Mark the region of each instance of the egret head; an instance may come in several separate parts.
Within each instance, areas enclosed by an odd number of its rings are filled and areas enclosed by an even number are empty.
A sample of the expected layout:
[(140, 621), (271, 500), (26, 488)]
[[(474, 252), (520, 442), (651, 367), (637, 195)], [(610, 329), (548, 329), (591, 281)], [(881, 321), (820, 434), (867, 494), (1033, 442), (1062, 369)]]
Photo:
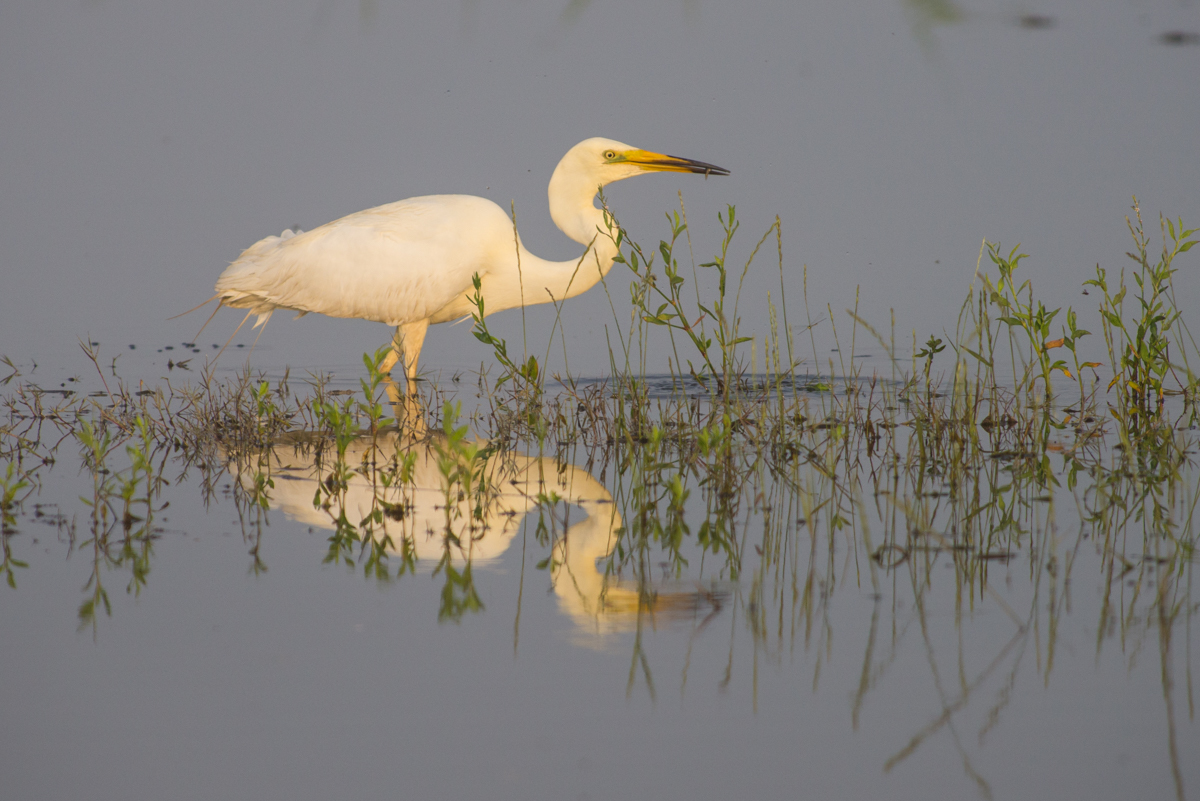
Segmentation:
[(614, 140), (598, 137), (579, 142), (561, 160), (555, 172), (555, 178), (562, 172), (569, 173), (572, 178), (590, 187), (600, 187), (616, 181), (648, 172), (664, 171), (696, 173), (706, 175), (729, 175), (728, 170), (703, 162), (640, 149)]
[(615, 140), (596, 137), (581, 142), (569, 150), (556, 167), (549, 186), (550, 210), (556, 224), (573, 239), (586, 244), (594, 237), (596, 229), (593, 199), (600, 188), (615, 181), (650, 172), (685, 172), (706, 175), (728, 175), (729, 171), (712, 164), (640, 149)]

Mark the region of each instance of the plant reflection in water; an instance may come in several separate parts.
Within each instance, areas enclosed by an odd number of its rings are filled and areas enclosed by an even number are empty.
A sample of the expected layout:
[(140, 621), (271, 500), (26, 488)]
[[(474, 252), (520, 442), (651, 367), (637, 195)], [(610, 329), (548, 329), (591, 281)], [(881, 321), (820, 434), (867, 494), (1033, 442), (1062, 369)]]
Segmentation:
[[(359, 565), (365, 573), (383, 581), (417, 572), (422, 561), (444, 578), (439, 620), (454, 620), (484, 607), (474, 586), (473, 569), (498, 561), (511, 545), (529, 512), (537, 513), (536, 538), (549, 551), (538, 567), (548, 568), (558, 606), (574, 623), (579, 644), (603, 645), (610, 634), (636, 629), (642, 613), (666, 621), (674, 616), (701, 617), (720, 610), (727, 591), (715, 586), (698, 588), (622, 580), (597, 562), (610, 557), (622, 533), (622, 517), (607, 488), (587, 471), (551, 458), (493, 449), (485, 442), (469, 438), (449, 406), (443, 432), (416, 434), (391, 428), (350, 439), (343, 447), (332, 447), (326, 438), (306, 433), (281, 436), (272, 447), (231, 465), (250, 510), (275, 508), (297, 522), (332, 532), (325, 562)], [(258, 524), (254, 539), (262, 535)]]

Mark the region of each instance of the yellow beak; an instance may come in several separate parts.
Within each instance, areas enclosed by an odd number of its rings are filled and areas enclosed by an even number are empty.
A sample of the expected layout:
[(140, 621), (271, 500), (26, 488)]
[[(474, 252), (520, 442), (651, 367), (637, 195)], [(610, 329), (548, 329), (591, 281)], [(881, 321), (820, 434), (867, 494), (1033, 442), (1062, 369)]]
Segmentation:
[(638, 166), (647, 171), (663, 171), (684, 172), (708, 175), (730, 175), (728, 170), (705, 162), (642, 150), (635, 149), (623, 152), (624, 161)]

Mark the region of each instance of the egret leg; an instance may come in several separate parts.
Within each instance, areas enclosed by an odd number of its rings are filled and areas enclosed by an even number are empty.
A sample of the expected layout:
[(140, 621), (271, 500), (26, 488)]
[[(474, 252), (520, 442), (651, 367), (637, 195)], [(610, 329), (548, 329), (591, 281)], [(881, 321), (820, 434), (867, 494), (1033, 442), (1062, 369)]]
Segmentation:
[(393, 350), (385, 359), (381, 366), (381, 372), (389, 373), (398, 361), (402, 362), (406, 380), (406, 393), (414, 394), (419, 356), (429, 323), (427, 319), (411, 323), (403, 324), (397, 327), (393, 340)]
[(397, 383), (389, 379), (385, 385), (385, 391), (392, 406), (394, 416), (400, 430), (410, 437), (422, 437), (428, 432), (421, 398), (418, 394), (405, 395)]
[(399, 359), (399, 348), (394, 336), (392, 349), (386, 356), (380, 366), (380, 372), (384, 374), (390, 374), (392, 369)]

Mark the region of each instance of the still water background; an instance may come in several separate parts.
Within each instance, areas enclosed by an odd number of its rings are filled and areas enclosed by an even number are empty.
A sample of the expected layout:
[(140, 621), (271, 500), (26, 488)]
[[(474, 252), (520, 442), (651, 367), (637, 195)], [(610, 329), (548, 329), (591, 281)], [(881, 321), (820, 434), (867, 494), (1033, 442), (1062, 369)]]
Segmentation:
[[(361, 208), (413, 195), (461, 192), (514, 204), (524, 242), (540, 256), (568, 259), (579, 249), (554, 229), (546, 210), (547, 179), (562, 152), (594, 134), (716, 163), (733, 171), (728, 179), (653, 175), (610, 187), (611, 205), (636, 237), (652, 246), (666, 231), (662, 216), (684, 191), (698, 261), (708, 260), (720, 236), (715, 213), (735, 203), (743, 222), (740, 257), (779, 214), (784, 229), (785, 287), (796, 314), (805, 264), (813, 319), (831, 307), (840, 326), (860, 287), (860, 310), (877, 328), (888, 329), (892, 308), (901, 340), (938, 333), (955, 319), (985, 237), (1032, 254), (1023, 267), (1051, 308), (1074, 304), (1096, 263), (1119, 270), (1129, 248), (1123, 220), (1135, 192), (1149, 214), (1196, 215), (1200, 113), (1200, 12), (1194, 3), (857, 2), (824, 4), (671, 2), (656, 4), (450, 2), (400, 4), (329, 0), (298, 4), (58, 2), (9, 4), (0, 27), (0, 164), (4, 289), (0, 294), (0, 338), (8, 356), (62, 364), (82, 334), (117, 348), (190, 342), (201, 322), (198, 314), (167, 324), (164, 319), (210, 297), (215, 277), (246, 245), (293, 224), (307, 229)], [(379, 324), (313, 319), (273, 322), (258, 344), (256, 365), (340, 365), (387, 340)], [(598, 375), (609, 368), (602, 335), (614, 317), (602, 292), (574, 301), (566, 345), (573, 372)], [(477, 367), (487, 354), (464, 331), (433, 329), (422, 354), (430, 367)], [(769, 258), (750, 274), (744, 296), (760, 304), (779, 278)], [(238, 316), (225, 311), (205, 335), (223, 343)], [(1177, 282), (1184, 299), (1200, 298), (1198, 279), (1185, 272)], [(500, 335), (516, 337), (519, 314), (496, 319)], [(535, 332), (548, 329), (553, 310), (532, 311)], [(623, 282), (614, 274), (614, 298), (625, 315)]]
[[(738, 205), (741, 254), (780, 215), (789, 305), (801, 299), (803, 266), (814, 320), (858, 304), (863, 318), (921, 340), (952, 325), (985, 237), (1032, 254), (1022, 268), (1049, 305), (1088, 308), (1080, 286), (1098, 263), (1118, 270), (1129, 247), (1123, 220), (1135, 192), (1152, 219), (1159, 210), (1197, 223), (1200, 7), (1193, 3), (846, 2), (825, 4), (356, 3), (333, 1), (295, 4), (66, 2), (12, 3), (0, 15), (0, 350), (47, 387), (76, 376), (96, 390), (76, 341), (94, 339), (132, 382), (167, 376), (165, 347), (191, 340), (202, 319), (165, 320), (209, 296), (220, 269), (257, 238), (411, 195), (463, 191), (515, 206), (524, 243), (542, 256), (566, 259), (578, 252), (549, 222), (544, 191), (552, 167), (571, 144), (595, 134), (724, 166), (729, 179), (657, 175), (612, 186), (610, 203), (635, 237), (653, 245), (682, 189), (699, 261), (718, 244), (717, 211)], [(32, 523), (16, 541), (30, 567), (0, 598), (0, 663), (4, 677), (0, 773), (11, 798), (468, 797), (688, 798), (757, 797), (1165, 797), (1175, 792), (1164, 717), (1174, 708), (1184, 785), (1193, 796), (1200, 784), (1191, 755), (1200, 743), (1190, 695), (1166, 703), (1154, 628), (1098, 632), (1095, 609), (1107, 587), (1080, 561), (1070, 614), (1058, 616), (1053, 672), (1032, 640), (1022, 658), (1007, 650), (1015, 625), (995, 604), (963, 613), (947, 587), (927, 611), (946, 626), (919, 638), (905, 601), (847, 579), (817, 636), (790, 634), (765, 648), (751, 637), (733, 603), (697, 634), (703, 618), (667, 621), (647, 636), (654, 692), (639, 667), (631, 686), (631, 635), (580, 633), (517, 543), (477, 576), (485, 613), (439, 625), (437, 584), (425, 575), (383, 589), (323, 564), (324, 535), (273, 511), (263, 552), (269, 571), (254, 576), (233, 504), (184, 484), (175, 488), (150, 587), (135, 597), (113, 587), (116, 609), (97, 629), (76, 632), (76, 612), (92, 565)], [(250, 356), (254, 368), (356, 374), (361, 353), (387, 341), (376, 323), (277, 317)], [(565, 344), (573, 373), (605, 374), (609, 301), (596, 290), (572, 302)], [(491, 358), (463, 327), (433, 329), (422, 362), (443, 379)], [(958, 697), (942, 683), (968, 683), (1001, 656), (978, 701), (889, 771), (883, 768)], [(60, 464), (39, 499), (72, 517), (91, 480)], [(994, 567), (993, 583), (1038, 609), (1030, 566)], [(781, 280), (772, 261), (757, 262), (743, 294), (760, 306)], [(1189, 263), (1175, 283), (1185, 315), (1200, 299), (1200, 280)], [(224, 312), (205, 333), (205, 349), (232, 332), (238, 313)], [(493, 331), (517, 342), (522, 320), (515, 312), (495, 318)], [(531, 340), (549, 329), (553, 310), (528, 313)], [(1191, 665), (1190, 644), (1169, 654), (1177, 678)], [(613, 295), (620, 315), (629, 311), (618, 266)], [(828, 321), (814, 330), (822, 354), (833, 344)], [(836, 574), (852, 575), (854, 558), (838, 553)]]

